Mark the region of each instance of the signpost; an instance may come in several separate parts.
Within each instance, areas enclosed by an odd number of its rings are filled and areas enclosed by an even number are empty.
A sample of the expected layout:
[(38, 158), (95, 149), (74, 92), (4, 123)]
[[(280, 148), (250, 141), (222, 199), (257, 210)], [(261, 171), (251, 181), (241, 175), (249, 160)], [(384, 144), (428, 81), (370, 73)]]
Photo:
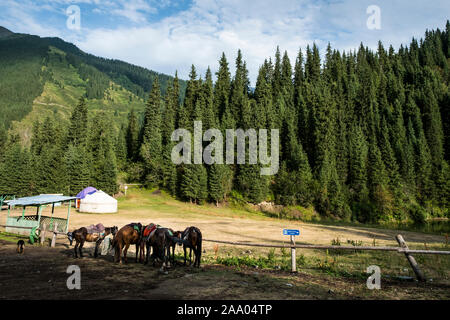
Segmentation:
[(289, 235), (290, 237), (292, 247), (291, 248), (291, 271), (292, 273), (296, 273), (297, 272), (296, 267), (296, 257), (295, 240), (295, 236), (299, 236), (300, 235), (300, 231), (295, 229), (283, 229), (283, 235)]

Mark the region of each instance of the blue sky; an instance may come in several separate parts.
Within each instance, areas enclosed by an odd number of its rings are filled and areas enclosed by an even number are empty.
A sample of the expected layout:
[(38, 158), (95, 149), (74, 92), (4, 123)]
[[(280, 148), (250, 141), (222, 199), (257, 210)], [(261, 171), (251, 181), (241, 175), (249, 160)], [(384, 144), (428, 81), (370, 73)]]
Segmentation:
[[(41, 36), (56, 36), (75, 44), (85, 51), (103, 57), (119, 59), (160, 72), (173, 75), (177, 69), (181, 78), (187, 78), (192, 63), (202, 75), (209, 65), (213, 71), (217, 71), (219, 55), (224, 51), (233, 69), (237, 50), (241, 49), (248, 66), (253, 86), (259, 69), (265, 58), (273, 57), (277, 44), (282, 51), (287, 50), (293, 64), (299, 48), (315, 42), (323, 52), (328, 42), (335, 48), (348, 51), (357, 48), (361, 42), (375, 50), (379, 39), (387, 46), (392, 44), (396, 50), (402, 44), (408, 44), (412, 37), (421, 38), (426, 29), (445, 28), (446, 19), (450, 19), (450, 1), (446, 0), (394, 0), (388, 1), (372, 0), (160, 0), (0, 0), (0, 25), (16, 32), (35, 34)], [(66, 9), (73, 4), (80, 8), (80, 30), (74, 30), (67, 27)], [(368, 28), (367, 22), (374, 13), (366, 9), (373, 4), (380, 9), (379, 29)]]

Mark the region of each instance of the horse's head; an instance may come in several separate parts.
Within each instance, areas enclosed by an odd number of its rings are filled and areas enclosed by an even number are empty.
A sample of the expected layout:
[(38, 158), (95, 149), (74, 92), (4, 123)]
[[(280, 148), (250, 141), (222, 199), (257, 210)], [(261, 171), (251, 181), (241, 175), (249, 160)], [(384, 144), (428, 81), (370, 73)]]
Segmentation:
[(111, 233), (114, 237), (118, 231), (118, 227), (117, 226), (113, 226), (111, 230)]
[(67, 234), (69, 242), (70, 242), (70, 246), (72, 245), (73, 241), (74, 237), (73, 239), (73, 234), (72, 232), (68, 232)]
[(199, 235), (195, 227), (191, 227), (189, 234), (189, 240), (193, 246), (196, 246), (197, 242), (198, 244), (198, 239)]
[[(173, 234), (174, 237), (179, 239), (180, 240), (182, 240), (182, 236), (183, 232), (181, 231), (175, 231)], [(177, 243), (179, 244), (177, 245), (181, 246), (182, 244), (182, 242), (181, 241)]]
[(158, 256), (160, 259), (164, 259), (164, 251), (166, 244), (166, 230), (165, 230), (161, 228), (159, 229), (157, 229), (154, 235), (155, 239), (155, 244), (158, 252)]

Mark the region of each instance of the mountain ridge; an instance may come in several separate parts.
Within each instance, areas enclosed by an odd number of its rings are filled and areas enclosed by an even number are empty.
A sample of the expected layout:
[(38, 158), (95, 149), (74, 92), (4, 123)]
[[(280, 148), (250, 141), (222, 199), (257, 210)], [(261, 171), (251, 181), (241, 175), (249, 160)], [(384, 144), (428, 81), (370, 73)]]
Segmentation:
[(4, 27), (0, 26), (0, 38), (7, 37), (14, 34), (13, 32), (8, 29)]
[[(84, 52), (75, 45), (56, 37), (41, 37), (34, 35), (15, 33), (4, 27), (0, 27), (0, 111), (4, 116), (0, 121), (0, 128), (20, 128), (23, 124), (27, 127), (25, 131), (29, 131), (31, 124), (25, 121), (30, 112), (41, 113), (46, 113), (44, 109), (52, 106), (54, 115), (60, 113), (65, 119), (82, 95), (86, 98), (89, 106), (93, 109), (103, 110), (119, 117), (117, 124), (123, 123), (131, 108), (135, 108), (138, 114), (143, 112), (144, 106), (154, 80), (158, 78), (163, 95), (168, 85), (174, 78), (171, 76), (119, 60), (103, 58)], [(180, 86), (180, 100), (184, 98), (185, 80), (179, 80)], [(23, 132), (18, 134), (27, 140)], [(57, 105), (68, 105), (65, 109)], [(30, 118), (38, 118), (32, 114)]]

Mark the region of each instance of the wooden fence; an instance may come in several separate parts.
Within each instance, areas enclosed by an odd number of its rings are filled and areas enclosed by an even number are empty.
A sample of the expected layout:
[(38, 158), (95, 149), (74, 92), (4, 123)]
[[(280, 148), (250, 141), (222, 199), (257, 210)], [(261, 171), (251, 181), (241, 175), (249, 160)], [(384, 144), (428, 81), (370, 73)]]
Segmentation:
[[(57, 234), (58, 235), (67, 235), (67, 233), (57, 231), (58, 223), (59, 222), (55, 222), (54, 225), (54, 229), (52, 230), (46, 230), (46, 224), (42, 229), (38, 228), (34, 229), (37, 231), (41, 231), (40, 234), (40, 243), (42, 244), (44, 243), (47, 232), (52, 234), (51, 244), (50, 245), (51, 247), (55, 247)], [(20, 229), (29, 229), (31, 232), (32, 227), (18, 226), (17, 226), (0, 225), (0, 227), (4, 227), (4, 228), (8, 227), (12, 227)]]
[(397, 235), (396, 239), (399, 244), (399, 247), (383, 246), (378, 247), (374, 246), (347, 246), (325, 245), (297, 244), (291, 240), (291, 243), (286, 245), (262, 244), (252, 243), (236, 242), (216, 240), (207, 239), (203, 239), (203, 241), (217, 243), (227, 244), (239, 246), (261, 247), (270, 248), (291, 248), (291, 258), (292, 272), (297, 272), (295, 261), (295, 248), (309, 249), (330, 250), (330, 249), (337, 250), (358, 250), (381, 251), (391, 251), (404, 254), (419, 281), (426, 281), (425, 277), (418, 265), (412, 254), (427, 254), (450, 255), (450, 251), (424, 250), (413, 250), (409, 249), (406, 243), (401, 235)]

